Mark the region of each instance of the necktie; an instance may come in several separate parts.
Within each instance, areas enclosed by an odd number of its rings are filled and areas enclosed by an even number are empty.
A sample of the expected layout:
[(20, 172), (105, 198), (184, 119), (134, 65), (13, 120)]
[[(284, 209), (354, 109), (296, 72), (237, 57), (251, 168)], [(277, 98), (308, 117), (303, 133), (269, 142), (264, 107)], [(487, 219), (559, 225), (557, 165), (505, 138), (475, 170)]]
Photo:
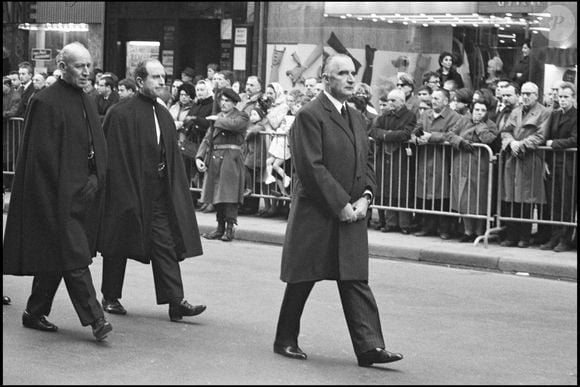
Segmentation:
[(341, 111), (341, 115), (347, 122), (348, 124), (348, 116), (345, 105), (342, 105)]

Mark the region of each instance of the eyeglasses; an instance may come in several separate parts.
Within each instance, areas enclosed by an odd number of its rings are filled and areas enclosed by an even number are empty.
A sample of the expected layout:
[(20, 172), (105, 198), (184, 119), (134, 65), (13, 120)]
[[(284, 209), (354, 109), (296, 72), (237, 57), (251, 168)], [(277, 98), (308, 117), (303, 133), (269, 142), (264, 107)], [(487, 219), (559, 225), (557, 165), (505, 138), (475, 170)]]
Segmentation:
[(409, 84), (405, 83), (397, 83), (397, 86), (402, 86), (400, 87), (404, 86), (407, 86)]
[(438, 84), (441, 82), (439, 81), (428, 81), (428, 83), (433, 84)]

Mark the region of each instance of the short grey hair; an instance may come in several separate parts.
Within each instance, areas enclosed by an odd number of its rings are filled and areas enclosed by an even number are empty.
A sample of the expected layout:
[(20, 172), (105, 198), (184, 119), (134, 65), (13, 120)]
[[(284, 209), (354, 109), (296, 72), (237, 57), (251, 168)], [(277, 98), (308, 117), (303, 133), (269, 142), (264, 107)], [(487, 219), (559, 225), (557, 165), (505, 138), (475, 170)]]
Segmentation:
[(398, 89), (394, 89), (388, 93), (388, 98), (394, 98), (399, 100), (403, 102), (405, 102), (405, 94), (402, 90)]
[(532, 88), (536, 95), (540, 94), (539, 93), (539, 89), (537, 85), (535, 83), (531, 82), (526, 82), (522, 85), (522, 89), (525, 87), (523, 86), (527, 86), (531, 88)]

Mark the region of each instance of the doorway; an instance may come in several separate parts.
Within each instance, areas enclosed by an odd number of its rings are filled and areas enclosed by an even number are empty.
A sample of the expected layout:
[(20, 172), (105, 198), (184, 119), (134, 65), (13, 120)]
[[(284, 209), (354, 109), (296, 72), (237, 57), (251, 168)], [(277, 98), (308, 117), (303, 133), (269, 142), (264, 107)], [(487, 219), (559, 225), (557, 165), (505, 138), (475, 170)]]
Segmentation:
[(186, 67), (190, 67), (194, 69), (195, 73), (206, 77), (206, 67), (208, 63), (219, 63), (221, 48), (221, 19), (190, 19), (179, 21), (178, 38), (179, 46), (177, 52), (180, 54), (176, 64), (174, 77), (179, 78), (182, 70)]

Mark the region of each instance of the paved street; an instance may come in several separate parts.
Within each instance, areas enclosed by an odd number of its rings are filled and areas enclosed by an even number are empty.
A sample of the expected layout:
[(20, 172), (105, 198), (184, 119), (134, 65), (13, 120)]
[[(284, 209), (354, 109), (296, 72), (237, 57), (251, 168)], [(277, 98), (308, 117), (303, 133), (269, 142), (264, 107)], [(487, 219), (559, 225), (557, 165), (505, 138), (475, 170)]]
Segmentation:
[[(405, 359), (401, 362), (369, 368), (357, 367), (334, 282), (326, 281), (316, 285), (307, 303), (302, 322), (301, 347), (310, 356), (306, 362), (288, 359), (272, 353), (272, 342), (284, 284), (278, 280), (281, 246), (241, 242), (204, 241), (205, 255), (185, 261), (182, 267), (186, 296), (191, 303), (207, 303), (207, 311), (182, 323), (170, 323), (166, 306), (156, 306), (150, 266), (129, 262), (123, 302), (129, 313), (126, 317), (108, 315), (115, 329), (105, 343), (95, 343), (89, 327), (81, 327), (63, 283), (57, 294), (50, 320), (59, 326), (59, 333), (45, 333), (23, 328), (20, 319), (30, 289), (31, 277), (3, 277), (3, 293), (12, 297), (12, 305), (3, 307), (3, 384), (402, 384), (577, 384), (577, 283), (445, 267), (396, 260), (370, 259), (370, 283), (378, 302), (388, 350), (403, 352)], [(99, 257), (91, 267), (96, 288), (100, 289), (101, 261)]]

